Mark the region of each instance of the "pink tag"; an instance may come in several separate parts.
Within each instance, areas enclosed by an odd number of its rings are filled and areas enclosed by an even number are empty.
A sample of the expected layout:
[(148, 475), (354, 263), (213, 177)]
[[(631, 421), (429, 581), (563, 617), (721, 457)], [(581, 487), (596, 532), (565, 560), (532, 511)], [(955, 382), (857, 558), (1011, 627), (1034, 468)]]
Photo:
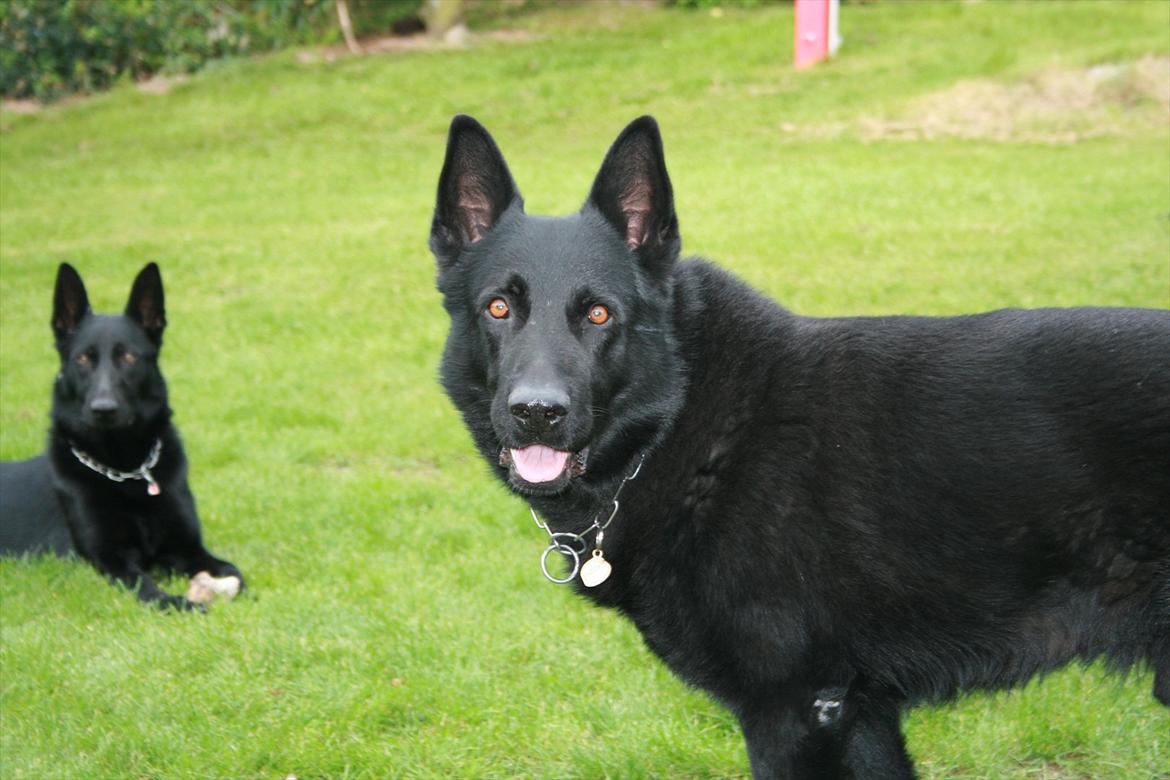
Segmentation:
[(160, 486), (155, 482), (149, 482), (147, 488), (148, 495), (155, 496), (160, 495), (161, 491)]

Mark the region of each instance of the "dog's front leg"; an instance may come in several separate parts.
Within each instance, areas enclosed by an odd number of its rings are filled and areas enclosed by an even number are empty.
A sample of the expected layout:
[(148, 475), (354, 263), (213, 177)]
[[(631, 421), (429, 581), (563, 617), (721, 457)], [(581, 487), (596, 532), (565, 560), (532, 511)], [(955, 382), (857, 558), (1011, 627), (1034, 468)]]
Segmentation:
[(818, 777), (875, 780), (912, 780), (915, 775), (900, 729), (901, 700), (889, 691), (869, 684), (850, 673), (850, 684), (827, 685), (814, 691), (808, 721), (810, 728), (806, 751), (817, 757)]
[(217, 579), (233, 577), (238, 581), (236, 588), (232, 591), (233, 596), (245, 590), (245, 580), (239, 569), (232, 563), (218, 558), (202, 547), (201, 543), (196, 539), (193, 544), (187, 545), (182, 551), (166, 556), (165, 561), (168, 567), (192, 578), (201, 573), (206, 573)]
[(741, 710), (740, 718), (746, 740), (753, 777), (757, 780), (913, 780), (915, 775), (900, 729), (900, 710), (895, 700), (865, 695), (844, 686), (829, 686), (813, 692), (811, 701), (780, 698)]
[(879, 696), (861, 694), (858, 698), (856, 713), (844, 734), (844, 747), (843, 764), (847, 771), (842, 774), (847, 777), (870, 778), (877, 780), (912, 780), (915, 776), (912, 762), (907, 752), (900, 725), (901, 708), (896, 700)]
[(237, 593), (246, 589), (243, 575), (235, 565), (212, 554), (204, 547), (193, 495), (184, 481), (167, 499), (171, 502), (169, 515), (177, 520), (168, 526), (168, 533), (158, 557), (164, 565), (189, 577), (205, 572), (216, 578), (235, 577), (238, 581)]
[(740, 708), (740, 720), (746, 743), (753, 779), (758, 780), (829, 780), (840, 776), (840, 753), (838, 741), (823, 731), (810, 727), (806, 710), (794, 701), (775, 700)]
[(147, 572), (139, 551), (140, 545), (134, 536), (137, 526), (127, 523), (104, 523), (102, 516), (88, 511), (86, 505), (72, 494), (60, 494), (69, 525), (73, 546), (77, 553), (113, 583), (119, 583), (135, 593), (140, 601), (163, 608), (174, 608), (182, 610), (202, 609), (182, 597), (173, 596), (161, 590)]
[(200, 541), (197, 537), (183, 543), (175, 550), (159, 556), (167, 567), (190, 577), (200, 572), (206, 572), (217, 578), (233, 576), (239, 579), (241, 591), (244, 586), (244, 578), (238, 568), (230, 562), (216, 557), (203, 547)]
[(200, 605), (194, 604), (184, 597), (169, 594), (159, 588), (151, 576), (137, 564), (123, 559), (107, 557), (94, 560), (95, 566), (113, 582), (121, 584), (133, 591), (141, 602), (156, 606), (161, 609), (173, 608), (184, 611), (205, 609)]

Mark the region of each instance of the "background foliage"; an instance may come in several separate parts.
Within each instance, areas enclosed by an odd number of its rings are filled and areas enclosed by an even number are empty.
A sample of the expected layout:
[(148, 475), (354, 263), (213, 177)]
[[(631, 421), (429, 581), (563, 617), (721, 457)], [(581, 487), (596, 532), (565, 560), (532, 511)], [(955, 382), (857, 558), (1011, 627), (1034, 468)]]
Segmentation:
[[(1170, 101), (1164, 88), (1170, 45), (1170, 3), (871, 3), (843, 7), (841, 57), (800, 75), (791, 70), (792, 8), (674, 10), (637, 3), (557, 7), (505, 20), (466, 49), (431, 47), (367, 57), (339, 57), (311, 48), (221, 63), (157, 93), (121, 83), (108, 92), (23, 115), (0, 107), (0, 457), (27, 458), (42, 450), (55, 360), (48, 320), (56, 265), (68, 260), (82, 271), (98, 311), (121, 309), (135, 273), (150, 260), (162, 264), (170, 322), (163, 357), (209, 546), (244, 569), (251, 593), (206, 615), (163, 615), (143, 608), (76, 561), (0, 559), (0, 778), (41, 778), (744, 777), (748, 766), (737, 724), (721, 707), (671, 677), (627, 622), (543, 581), (537, 563), (543, 544), (522, 503), (491, 480), (435, 379), (446, 326), (426, 239), (448, 123), (455, 111), (474, 114), (496, 135), (532, 213), (563, 213), (579, 208), (608, 144), (632, 117), (651, 112), (661, 123), (686, 251), (704, 253), (801, 314), (951, 314), (1003, 307), (1095, 304), (1170, 307)], [(906, 716), (908, 739), (925, 778), (1162, 780), (1170, 766), (1170, 714), (1153, 702), (1148, 671), (1117, 680), (1095, 667), (1070, 669), (1011, 693), (975, 696)]]
[[(193, 73), (210, 61), (225, 57), (267, 51), (291, 45), (338, 41), (339, 35), (334, 0), (6, 0), (0, 4), (0, 93), (6, 97), (50, 99), (71, 93), (104, 90), (123, 77), (139, 80), (157, 74)], [(422, 0), (348, 0), (356, 34), (388, 33), (396, 21), (414, 15)]]

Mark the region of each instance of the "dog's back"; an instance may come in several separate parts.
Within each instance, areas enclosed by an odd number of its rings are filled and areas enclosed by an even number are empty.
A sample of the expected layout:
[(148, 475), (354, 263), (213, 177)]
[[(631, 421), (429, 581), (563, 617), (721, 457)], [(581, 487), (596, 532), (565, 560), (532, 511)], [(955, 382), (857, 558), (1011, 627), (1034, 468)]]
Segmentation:
[(69, 533), (59, 502), (53, 487), (51, 469), (47, 456), (43, 455), (28, 460), (0, 463), (0, 555), (34, 554), (48, 552), (66, 556), (72, 549)]

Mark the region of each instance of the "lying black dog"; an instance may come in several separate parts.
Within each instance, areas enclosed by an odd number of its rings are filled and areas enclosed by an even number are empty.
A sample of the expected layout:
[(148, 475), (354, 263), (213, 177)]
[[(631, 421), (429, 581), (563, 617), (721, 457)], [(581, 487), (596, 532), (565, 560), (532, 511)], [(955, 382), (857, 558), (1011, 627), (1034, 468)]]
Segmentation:
[(1078, 659), (1104, 658), (1115, 667), (1152, 665), (1156, 698), (1170, 706), (1170, 311), (1105, 309), (1006, 311), (956, 318), (893, 317), (816, 319), (793, 315), (704, 260), (679, 261), (679, 232), (657, 124), (649, 116), (636, 120), (614, 141), (581, 212), (563, 218), (529, 217), (495, 142), (476, 121), (460, 116), (451, 125), (430, 239), (451, 327), (442, 361), (442, 383), (495, 472), (546, 519), (551, 552), (567, 558), (570, 578), (588, 597), (626, 613), (673, 672), (727, 704), (743, 724), (753, 772), (759, 778), (913, 777), (898, 721), (906, 707), (975, 689), (1008, 687)]
[(178, 432), (171, 423), (166, 385), (157, 363), (165, 324), (163, 287), (158, 267), (152, 262), (137, 275), (124, 315), (92, 315), (83, 281), (71, 265), (61, 264), (57, 275), (52, 322), (61, 366), (53, 387), (51, 422), (47, 454), (29, 460), (0, 464), (0, 554), (76, 551), (107, 577), (137, 590), (139, 599), (163, 607), (192, 608), (186, 597), (169, 595), (158, 588), (148, 573), (155, 566), (192, 575), (205, 571), (216, 577), (243, 577), (235, 566), (212, 555), (203, 546), (194, 500), (187, 482), (187, 464)]

